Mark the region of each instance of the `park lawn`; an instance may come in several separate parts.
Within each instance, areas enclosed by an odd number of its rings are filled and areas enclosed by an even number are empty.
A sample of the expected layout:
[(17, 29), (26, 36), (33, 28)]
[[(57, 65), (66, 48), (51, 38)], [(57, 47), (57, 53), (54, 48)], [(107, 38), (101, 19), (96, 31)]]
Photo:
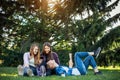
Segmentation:
[(18, 76), (17, 73), (17, 69), (14, 67), (0, 67), (0, 80), (120, 80), (120, 69), (101, 69), (101, 70), (103, 74), (101, 75), (94, 75), (92, 70), (90, 68), (88, 71), (87, 75), (77, 76), (68, 76), (64, 77), (53, 75), (54, 76), (40, 77), (36, 76), (32, 77), (28, 77)]

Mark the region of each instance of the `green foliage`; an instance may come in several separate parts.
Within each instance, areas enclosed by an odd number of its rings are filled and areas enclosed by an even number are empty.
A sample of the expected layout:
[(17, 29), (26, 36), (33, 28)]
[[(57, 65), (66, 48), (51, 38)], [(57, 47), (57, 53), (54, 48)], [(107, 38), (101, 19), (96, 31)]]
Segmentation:
[(64, 65), (68, 66), (69, 56), (69, 51), (64, 50), (61, 50), (57, 51), (60, 61), (61, 66), (62, 65)]
[[(16, 56), (22, 63), (22, 57), (24, 52), (28, 51), (31, 43), (34, 42), (38, 42), (40, 43), (40, 47), (42, 48), (42, 44), (47, 41), (52, 42), (50, 43), (55, 43), (53, 46), (53, 50), (58, 51), (56, 52), (60, 55), (60, 59), (64, 58), (66, 60), (61, 60), (61, 63), (66, 64), (68, 59), (61, 55), (64, 52), (66, 56), (70, 52), (74, 53), (73, 54), (77, 51), (92, 51), (98, 47), (99, 46), (101, 46), (103, 50), (100, 60), (102, 61), (97, 61), (102, 65), (107, 65), (107, 63), (110, 63), (110, 59), (109, 50), (112, 55), (113, 52), (112, 58), (114, 58), (113, 63), (118, 63), (118, 65), (120, 61), (116, 62), (118, 58), (114, 56), (119, 53), (117, 49), (119, 49), (120, 40), (119, 32), (120, 34), (119, 26), (113, 29), (112, 24), (117, 22), (118, 21), (120, 17), (120, 13), (116, 14), (112, 17), (109, 13), (110, 12), (117, 6), (120, 0), (115, 0), (112, 4), (108, 5), (109, 4), (111, 0), (59, 0), (57, 3), (53, 4), (53, 7), (49, 7), (50, 3), (45, 0), (1, 0), (0, 5), (1, 5), (0, 18), (0, 48), (1, 48), (0, 52), (2, 56), (0, 59), (7, 61), (3, 64), (6, 64), (8, 66), (14, 66), (18, 64), (15, 60)], [(108, 32), (104, 31), (111, 26), (111, 30)], [(76, 19), (76, 15), (77, 15), (81, 18), (80, 19)], [(83, 18), (85, 14), (86, 15), (87, 13), (87, 18)], [(11, 60), (9, 64), (5, 63)], [(106, 57), (102, 56), (103, 55), (107, 56)], [(17, 57), (21, 55), (19, 58)], [(9, 55), (11, 59), (8, 57)], [(92, 14), (89, 13), (92, 12)]]
[(0, 54), (0, 59), (3, 60), (3, 64), (0, 64), (0, 66), (17, 66), (19, 64), (23, 64), (23, 54), (21, 53), (10, 50), (4, 50), (2, 54)]

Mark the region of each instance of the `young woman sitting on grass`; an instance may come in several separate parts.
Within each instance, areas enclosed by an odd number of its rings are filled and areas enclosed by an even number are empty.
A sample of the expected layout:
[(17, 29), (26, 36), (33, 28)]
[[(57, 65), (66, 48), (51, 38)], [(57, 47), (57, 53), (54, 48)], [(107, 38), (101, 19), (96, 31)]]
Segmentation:
[(49, 61), (55, 61), (59, 66), (60, 63), (59, 58), (56, 52), (53, 52), (52, 49), (51, 44), (49, 42), (45, 42), (43, 45), (41, 56), (43, 59), (43, 65), (45, 66), (46, 70), (46, 76), (54, 75), (55, 73), (55, 72), (54, 68), (51, 68), (47, 67), (47, 63), (49, 63)]
[(18, 71), (18, 75), (27, 76), (41, 75), (39, 73), (38, 75), (37, 69), (45, 71), (45, 70), (44, 66), (39, 66), (42, 64), (42, 60), (40, 58), (40, 51), (39, 44), (37, 43), (33, 43), (30, 48), (30, 52), (28, 52), (24, 53), (23, 59), (24, 63), (23, 61), (24, 64), (22, 65), (24, 66), (20, 65), (17, 67)]
[[(62, 74), (67, 75), (86, 75), (88, 67), (90, 66), (88, 65), (91, 65), (94, 71), (95, 76), (96, 75), (98, 74), (102, 74), (98, 69), (96, 63), (96, 62), (93, 56), (99, 57), (98, 56), (101, 50), (100, 46), (95, 52), (76, 52), (74, 56), (75, 63), (75, 67), (73, 67), (73, 62), (71, 58), (70, 57), (69, 63), (69, 67), (63, 66), (58, 65), (56, 62), (51, 60), (52, 61), (48, 61), (50, 62), (46, 64), (51, 68), (55, 68), (56, 74), (59, 75), (64, 75)], [(87, 57), (83, 60), (85, 61), (82, 61), (83, 56), (84, 57)]]

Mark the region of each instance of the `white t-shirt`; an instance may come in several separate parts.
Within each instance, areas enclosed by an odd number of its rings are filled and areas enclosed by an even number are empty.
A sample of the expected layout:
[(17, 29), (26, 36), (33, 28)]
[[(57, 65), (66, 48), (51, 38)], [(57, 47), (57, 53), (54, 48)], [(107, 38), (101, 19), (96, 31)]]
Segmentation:
[(35, 67), (34, 60), (34, 58), (30, 58), (30, 52), (26, 52), (23, 57), (24, 63), (24, 65), (27, 64), (32, 66)]
[(34, 57), (30, 59), (29, 60), (29, 65), (35, 67), (34, 61)]
[[(74, 67), (73, 69), (72, 67), (72, 75), (81, 75), (78, 69)], [(62, 69), (63, 67), (67, 74), (69, 69), (69, 68), (65, 66), (62, 66)]]

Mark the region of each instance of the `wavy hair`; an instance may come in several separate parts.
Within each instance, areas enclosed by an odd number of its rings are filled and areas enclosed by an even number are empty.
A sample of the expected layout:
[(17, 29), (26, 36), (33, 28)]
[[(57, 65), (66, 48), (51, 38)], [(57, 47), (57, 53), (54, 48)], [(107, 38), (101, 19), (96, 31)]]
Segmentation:
[[(49, 42), (45, 42), (43, 45), (42, 52), (43, 55), (47, 56), (47, 61), (55, 59), (53, 57), (51, 44)], [(45, 46), (48, 46), (50, 48), (50, 52), (46, 55), (45, 48)]]
[[(33, 43), (30, 48), (30, 56), (34, 56), (35, 63), (34, 61), (35, 65), (39, 64), (40, 56), (40, 51), (39, 44), (37, 43)], [(36, 54), (34, 54), (34, 51), (33, 51), (35, 47), (38, 47), (38, 53)]]

